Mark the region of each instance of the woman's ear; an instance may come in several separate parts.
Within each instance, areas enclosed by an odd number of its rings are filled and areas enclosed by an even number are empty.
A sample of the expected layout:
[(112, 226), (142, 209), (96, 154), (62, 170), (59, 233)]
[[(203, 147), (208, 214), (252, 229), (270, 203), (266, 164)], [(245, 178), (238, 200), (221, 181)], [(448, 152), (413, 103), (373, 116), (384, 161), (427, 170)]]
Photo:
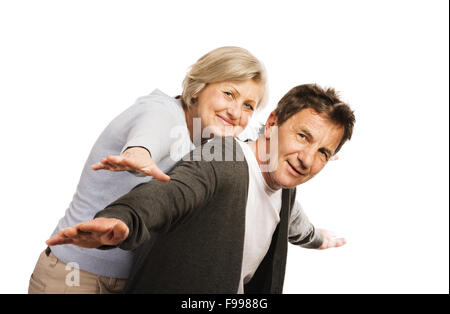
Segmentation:
[(191, 99), (191, 104), (196, 104), (198, 99), (198, 94), (194, 94), (191, 98), (190, 101)]

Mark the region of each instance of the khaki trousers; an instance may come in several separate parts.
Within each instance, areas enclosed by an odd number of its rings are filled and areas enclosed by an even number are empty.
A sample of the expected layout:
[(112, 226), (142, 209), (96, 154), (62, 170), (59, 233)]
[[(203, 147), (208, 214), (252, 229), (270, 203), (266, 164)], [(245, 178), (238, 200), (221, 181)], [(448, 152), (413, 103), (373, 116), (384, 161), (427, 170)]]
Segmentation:
[(40, 256), (29, 282), (28, 294), (106, 294), (119, 293), (123, 292), (126, 283), (126, 279), (118, 279), (97, 275), (78, 269), (76, 265), (66, 264), (61, 261), (47, 248)]

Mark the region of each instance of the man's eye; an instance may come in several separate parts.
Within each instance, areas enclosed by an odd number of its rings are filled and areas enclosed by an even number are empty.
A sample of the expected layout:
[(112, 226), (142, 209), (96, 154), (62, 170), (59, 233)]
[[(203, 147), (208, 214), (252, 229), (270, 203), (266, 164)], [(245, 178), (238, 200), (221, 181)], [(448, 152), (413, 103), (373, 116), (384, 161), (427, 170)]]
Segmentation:
[(306, 136), (304, 134), (300, 133), (298, 133), (299, 137), (303, 139), (306, 139)]
[(229, 97), (232, 98), (233, 96), (234, 95), (230, 92), (225, 91), (224, 94)]

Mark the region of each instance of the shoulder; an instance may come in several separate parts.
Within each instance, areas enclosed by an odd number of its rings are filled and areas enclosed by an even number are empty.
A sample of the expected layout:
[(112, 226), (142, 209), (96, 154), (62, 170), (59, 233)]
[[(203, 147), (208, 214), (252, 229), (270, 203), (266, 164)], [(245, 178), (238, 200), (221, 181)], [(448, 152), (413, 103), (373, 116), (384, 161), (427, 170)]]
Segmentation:
[(240, 163), (247, 164), (244, 154), (241, 147), (233, 137), (230, 136), (226, 137), (215, 137), (209, 141), (194, 149), (189, 156), (191, 160), (198, 161), (211, 162), (215, 165), (225, 166), (226, 165), (230, 165), (236, 163)]
[(169, 111), (173, 113), (182, 113), (183, 111), (180, 101), (164, 93), (157, 89), (156, 88), (153, 92), (148, 95), (140, 97), (135, 102), (134, 106), (138, 107), (142, 107), (143, 110), (153, 110), (153, 109)]
[[(185, 167), (200, 170), (203, 172), (208, 172), (210, 176), (214, 176), (217, 181), (226, 184), (235, 184), (240, 180), (246, 182), (248, 185), (248, 165), (241, 148), (233, 137), (216, 137), (211, 140), (196, 148), (188, 154), (184, 156), (176, 166), (176, 168)], [(177, 172), (175, 168), (173, 172)]]
[(233, 137), (229, 136), (230, 137), (216, 137), (204, 144), (200, 147), (193, 151), (192, 157), (202, 161), (210, 163), (212, 168), (216, 174), (216, 176), (220, 182), (227, 185), (242, 182), (248, 185), (249, 178), (248, 165), (241, 147)]
[(140, 97), (129, 107), (116, 118), (120, 123), (126, 121), (127, 124), (136, 124), (150, 122), (155, 123), (158, 121), (163, 121), (172, 125), (185, 124), (185, 117), (183, 109), (180, 102), (176, 99), (165, 94), (158, 90), (156, 90), (148, 95)]

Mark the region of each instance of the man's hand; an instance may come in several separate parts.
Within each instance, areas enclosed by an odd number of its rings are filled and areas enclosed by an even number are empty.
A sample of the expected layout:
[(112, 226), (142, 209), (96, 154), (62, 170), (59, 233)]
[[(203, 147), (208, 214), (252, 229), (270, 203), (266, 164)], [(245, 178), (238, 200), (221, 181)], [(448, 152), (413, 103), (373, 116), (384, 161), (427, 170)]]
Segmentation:
[(104, 245), (110, 245), (115, 246), (123, 242), (128, 237), (129, 229), (127, 225), (122, 220), (111, 218), (96, 218), (96, 219), (73, 226), (62, 230), (56, 235), (47, 240), (46, 244), (50, 246), (66, 244), (71, 244), (86, 248), (97, 248)]
[(171, 178), (168, 176), (161, 170), (158, 167), (153, 161), (148, 151), (141, 147), (133, 147), (126, 150), (119, 156), (111, 156), (111, 155), (101, 159), (101, 161), (91, 166), (91, 169), (96, 170), (100, 170), (100, 169), (112, 171), (136, 171), (148, 176), (153, 176), (156, 180), (168, 182)]
[(319, 249), (322, 250), (342, 246), (346, 244), (346, 242), (345, 238), (337, 238), (335, 233), (332, 232), (324, 229), (317, 229), (322, 233), (323, 237), (323, 243)]

